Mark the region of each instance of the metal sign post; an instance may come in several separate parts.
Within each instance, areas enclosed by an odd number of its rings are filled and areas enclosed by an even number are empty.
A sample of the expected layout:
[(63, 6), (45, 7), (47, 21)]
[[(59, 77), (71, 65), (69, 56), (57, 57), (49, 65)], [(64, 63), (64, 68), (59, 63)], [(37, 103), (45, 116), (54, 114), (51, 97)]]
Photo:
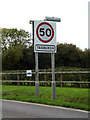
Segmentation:
[[(51, 58), (52, 74), (52, 98), (53, 100), (56, 99), (56, 89), (55, 74), (55, 54), (57, 50), (56, 39), (56, 24), (55, 22), (59, 22), (61, 21), (60, 18), (50, 17), (45, 17), (47, 18), (43, 21), (38, 20), (40, 21), (35, 20), (37, 21), (30, 21), (30, 24), (33, 24), (33, 37), (34, 43), (33, 41), (34, 45), (35, 59), (36, 74), (35, 77), (35, 94), (38, 98), (39, 96), (39, 80), (38, 65), (38, 53), (51, 53)], [(54, 22), (50, 22), (53, 21), (54, 21)]]
[(55, 75), (55, 54), (53, 53), (51, 53), (51, 59), (52, 71), (52, 99), (56, 99), (56, 88)]
[(39, 53), (35, 52), (35, 64), (36, 68), (34, 69), (36, 69), (35, 80), (35, 94), (38, 98), (39, 96), (39, 80), (38, 67), (38, 54)]

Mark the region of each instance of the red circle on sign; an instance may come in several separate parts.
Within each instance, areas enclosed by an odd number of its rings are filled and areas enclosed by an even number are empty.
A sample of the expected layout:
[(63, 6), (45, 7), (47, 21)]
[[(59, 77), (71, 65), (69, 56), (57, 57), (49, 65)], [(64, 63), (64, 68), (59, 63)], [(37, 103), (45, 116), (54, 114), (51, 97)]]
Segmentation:
[[(36, 34), (38, 38), (41, 42), (47, 43), (51, 41), (52, 40), (54, 36), (54, 32), (53, 28), (50, 24), (46, 22), (43, 22), (39, 24), (36, 30)], [(48, 25), (51, 29), (52, 31), (52, 35), (50, 39), (46, 41), (45, 41), (39, 37), (38, 31), (40, 26), (43, 25), (44, 24)]]

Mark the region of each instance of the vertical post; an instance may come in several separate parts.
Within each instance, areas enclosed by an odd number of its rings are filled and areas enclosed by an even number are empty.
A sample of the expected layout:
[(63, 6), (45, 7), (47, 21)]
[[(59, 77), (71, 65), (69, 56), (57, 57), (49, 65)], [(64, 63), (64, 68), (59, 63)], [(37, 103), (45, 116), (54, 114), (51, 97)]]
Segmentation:
[(32, 23), (32, 27), (33, 35), (33, 46), (34, 44), (34, 20)]
[(30, 24), (32, 24), (32, 29), (33, 41), (33, 46), (34, 44), (34, 21), (30, 21)]
[[(79, 75), (79, 79), (81, 83), (82, 80), (82, 77), (80, 73)], [(82, 88), (82, 84), (80, 83), (80, 88)]]
[(31, 77), (28, 79), (30, 80), (29, 84), (31, 87)]
[(35, 81), (35, 94), (38, 98), (39, 96), (39, 80), (38, 67), (38, 54), (39, 53), (35, 52), (35, 64), (36, 68)]
[(51, 53), (51, 58), (52, 70), (52, 98), (53, 100), (56, 99), (56, 89), (55, 76), (55, 60), (54, 53)]
[(60, 76), (61, 80), (61, 87), (63, 87), (62, 80), (62, 72)]
[[(7, 72), (5, 75), (5, 80), (7, 80)], [(8, 82), (6, 82), (6, 85), (8, 85)]]
[(46, 70), (44, 69), (45, 74), (44, 74), (45, 86), (47, 86), (46, 79)]
[[(19, 81), (19, 76), (18, 72), (19, 72), (17, 69), (17, 81)], [(19, 86), (19, 82), (17, 83)]]

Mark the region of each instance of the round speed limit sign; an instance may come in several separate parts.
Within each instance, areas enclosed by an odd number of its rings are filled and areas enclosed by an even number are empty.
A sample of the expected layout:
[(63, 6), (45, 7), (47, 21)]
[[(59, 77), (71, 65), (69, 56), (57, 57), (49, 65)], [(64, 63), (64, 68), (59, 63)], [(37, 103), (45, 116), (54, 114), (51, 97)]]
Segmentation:
[(46, 43), (50, 42), (53, 38), (54, 36), (54, 30), (52, 26), (52, 25), (47, 22), (42, 22), (37, 26), (36, 33), (36, 34), (38, 38), (41, 42)]
[(40, 21), (34, 21), (34, 52), (50, 53), (56, 53), (56, 23), (54, 22)]

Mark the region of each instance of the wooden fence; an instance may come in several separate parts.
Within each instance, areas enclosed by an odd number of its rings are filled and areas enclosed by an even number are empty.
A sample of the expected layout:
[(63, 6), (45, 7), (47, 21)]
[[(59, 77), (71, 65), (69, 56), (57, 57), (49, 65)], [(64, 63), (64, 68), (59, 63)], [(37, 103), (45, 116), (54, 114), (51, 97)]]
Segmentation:
[[(74, 84), (78, 84), (80, 88), (81, 86), (81, 88), (83, 87), (82, 84), (85, 84), (85, 86), (89, 87), (90, 83), (89, 79), (90, 79), (89, 75), (90, 71), (61, 71), (59, 72), (55, 72), (56, 80), (55, 79), (56, 85), (57, 85), (62, 87), (66, 85), (64, 84), (69, 84), (66, 86), (70, 86), (71, 83), (71, 85)], [(35, 72), (32, 72), (32, 77), (27, 77), (26, 72), (20, 72), (16, 71), (18, 72), (9, 72), (5, 73), (5, 72), (0, 73), (2, 76), (2, 80), (0, 80), (0, 82), (8, 84), (9, 83), (13, 84), (16, 83), (17, 85), (21, 85), (23, 82), (25, 86), (25, 82), (26, 83), (29, 85), (35, 85)], [(44, 76), (39, 79), (43, 79), (38, 82), (42, 85), (45, 84), (43, 85), (48, 86), (48, 82), (50, 85), (52, 82), (51, 78), (52, 74), (52, 72), (48, 72), (44, 71), (45, 72), (39, 72), (39, 78), (42, 74)], [(72, 74), (72, 78), (74, 75), (78, 75), (78, 80), (75, 80), (75, 78), (71, 80), (66, 80), (67, 79), (67, 75), (66, 78), (64, 78), (66, 74), (68, 74), (66, 75)], [(83, 74), (87, 76), (84, 78), (84, 79), (83, 81), (83, 76), (82, 76)], [(23, 78), (25, 78), (25, 79), (21, 79)], [(8, 78), (9, 75), (9, 80)], [(14, 78), (12, 77), (15, 76)], [(46, 79), (48, 78), (49, 80)], [(71, 77), (69, 78), (71, 79)], [(22, 78), (21, 77), (22, 75)]]

